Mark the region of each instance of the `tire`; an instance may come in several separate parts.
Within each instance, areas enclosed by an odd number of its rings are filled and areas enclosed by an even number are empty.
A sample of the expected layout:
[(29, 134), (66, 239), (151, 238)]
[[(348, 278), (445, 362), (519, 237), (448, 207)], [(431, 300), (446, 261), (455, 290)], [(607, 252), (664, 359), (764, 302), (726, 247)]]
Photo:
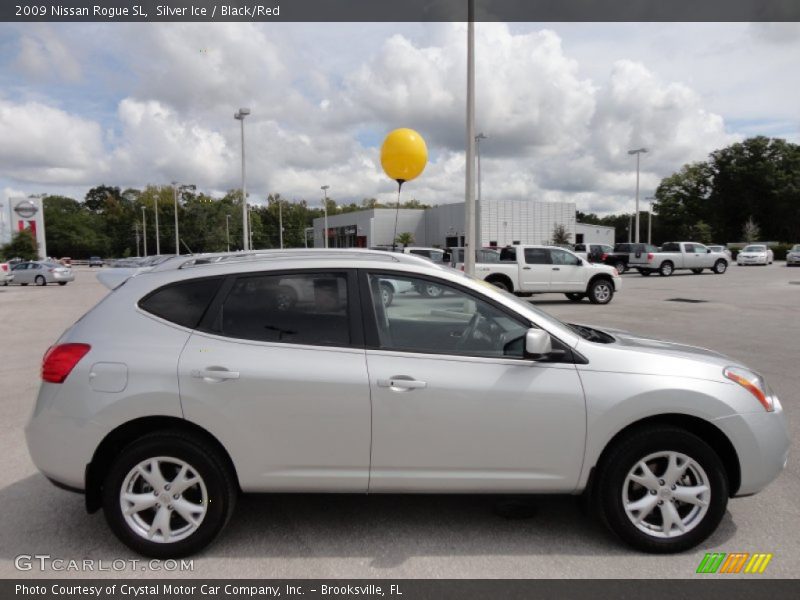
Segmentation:
[(394, 293), (393, 289), (391, 285), (387, 283), (383, 283), (380, 287), (382, 300), (385, 307), (390, 307), (393, 301)]
[(660, 265), (659, 270), (659, 275), (662, 276), (667, 277), (672, 275), (674, 271), (674, 267), (673, 263), (669, 261), (665, 261)]
[(695, 269), (691, 269), (692, 273), (697, 274), (701, 274), (703, 270), (702, 268), (697, 268)]
[(441, 297), (444, 293), (443, 288), (434, 284), (421, 284), (417, 290), (422, 296), (430, 298), (437, 298)]
[(586, 296), (586, 294), (580, 293), (565, 293), (565, 295), (570, 301), (575, 302), (579, 302), (583, 300)]
[(623, 262), (620, 261), (613, 264), (614, 267), (618, 272), (620, 275), (625, 273), (627, 270), (627, 265)]
[(640, 269), (639, 272), (641, 275), (646, 277), (651, 275), (652, 273), (652, 271), (643, 269)]
[[(639, 550), (654, 553), (671, 553), (685, 551), (698, 545), (716, 530), (725, 512), (728, 499), (728, 482), (724, 466), (715, 451), (699, 437), (680, 428), (668, 426), (656, 426), (638, 430), (617, 442), (604, 456), (598, 468), (595, 492), (595, 499), (600, 516), (608, 528), (625, 542)], [(666, 470), (670, 457), (675, 457), (677, 465), (685, 467), (673, 486)], [(676, 515), (686, 531), (681, 533), (678, 526), (670, 525), (665, 534), (664, 515)], [(652, 497), (651, 505), (641, 509), (630, 507)], [(683, 487), (685, 500), (678, 500), (673, 495), (675, 489), (679, 493)], [(696, 493), (690, 493), (687, 488), (707, 488)], [(651, 477), (643, 470), (642, 463), (647, 466)], [(638, 525), (633, 521), (637, 518), (642, 518)], [(642, 512), (650, 508), (650, 512), (642, 516)], [(642, 483), (632, 480), (637, 476)], [(701, 501), (696, 503), (687, 498)]]
[(34, 281), (37, 286), (46, 286), (47, 284), (46, 280), (44, 276), (40, 275), (36, 276)]
[(58, 282), (58, 284), (59, 286), (63, 286), (67, 285), (67, 282)]
[(726, 272), (728, 265), (725, 260), (719, 259), (715, 264), (712, 270), (716, 274), (723, 274)]
[(494, 279), (487, 282), (498, 288), (504, 291), (509, 292), (510, 292), (509, 286), (503, 281), (499, 279)]
[[(128, 547), (143, 555), (156, 558), (180, 558), (196, 553), (212, 542), (228, 522), (235, 507), (237, 487), (233, 475), (216, 449), (193, 435), (178, 431), (161, 431), (146, 435), (127, 446), (114, 460), (104, 481), (102, 495), (105, 518), (115, 535)], [(157, 459), (161, 467), (159, 471), (168, 484), (175, 484), (168, 478), (179, 475), (178, 466), (187, 465), (189, 477), (193, 474), (200, 480), (181, 492), (177, 501), (165, 487), (157, 509), (148, 507), (130, 515), (123, 514), (122, 503), (123, 490), (131, 490), (142, 497), (149, 496), (153, 488), (145, 479), (144, 473), (136, 470), (143, 465), (146, 472), (152, 469), (150, 459)], [(176, 539), (172, 542), (164, 541), (165, 533), (161, 527), (154, 530), (153, 539), (148, 539), (146, 529), (162, 510), (166, 510), (167, 526)], [(181, 502), (190, 518), (200, 510), (205, 510), (196, 526), (183, 518), (178, 509), (164, 507), (164, 502)]]
[(596, 304), (608, 304), (614, 296), (614, 284), (608, 279), (602, 277), (591, 282), (587, 291), (587, 294), (591, 303)]

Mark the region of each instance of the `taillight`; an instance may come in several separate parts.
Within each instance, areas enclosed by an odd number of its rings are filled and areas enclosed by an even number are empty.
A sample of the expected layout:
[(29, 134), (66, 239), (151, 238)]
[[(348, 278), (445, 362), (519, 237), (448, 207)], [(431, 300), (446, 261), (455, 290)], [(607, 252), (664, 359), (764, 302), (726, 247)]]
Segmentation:
[(648, 253), (647, 256), (647, 261), (650, 262), (653, 260), (654, 256), (654, 254), (652, 253)]
[(41, 376), (44, 381), (52, 383), (63, 383), (77, 364), (91, 349), (91, 345), (80, 343), (68, 343), (51, 347), (44, 356), (41, 372)]
[(2, 270), (7, 272), (8, 270), (8, 265), (4, 263), (5, 264), (0, 265), (0, 268), (2, 268)]

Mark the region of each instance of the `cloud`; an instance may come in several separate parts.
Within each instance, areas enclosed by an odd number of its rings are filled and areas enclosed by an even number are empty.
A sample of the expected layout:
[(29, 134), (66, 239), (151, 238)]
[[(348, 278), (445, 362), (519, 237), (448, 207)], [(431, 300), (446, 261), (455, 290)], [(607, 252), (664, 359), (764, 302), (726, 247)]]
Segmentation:
[(82, 70), (80, 62), (74, 55), (71, 49), (54, 31), (52, 27), (44, 25), (38, 25), (26, 29), (19, 39), (19, 50), (15, 63), (16, 68), (26, 75), (41, 79), (53, 78), (72, 83), (78, 82), (82, 77)]

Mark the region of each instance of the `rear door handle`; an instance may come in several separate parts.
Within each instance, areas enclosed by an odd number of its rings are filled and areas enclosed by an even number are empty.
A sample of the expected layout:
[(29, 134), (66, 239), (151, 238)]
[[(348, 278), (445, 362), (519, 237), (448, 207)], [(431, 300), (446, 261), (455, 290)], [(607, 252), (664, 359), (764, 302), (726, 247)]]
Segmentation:
[(532, 268), (528, 266), (524, 266), (523, 268), (522, 266), (523, 270), (529, 270)]
[(553, 267), (552, 270), (555, 271), (560, 271), (560, 268), (558, 267)]
[(239, 372), (220, 369), (207, 369), (205, 370), (191, 370), (191, 377), (203, 379), (209, 382), (238, 379), (240, 375)]
[(412, 379), (402, 376), (398, 376), (387, 379), (378, 379), (376, 384), (380, 387), (384, 387), (389, 388), (394, 391), (408, 391), (416, 389), (423, 389), (427, 387), (427, 382)]

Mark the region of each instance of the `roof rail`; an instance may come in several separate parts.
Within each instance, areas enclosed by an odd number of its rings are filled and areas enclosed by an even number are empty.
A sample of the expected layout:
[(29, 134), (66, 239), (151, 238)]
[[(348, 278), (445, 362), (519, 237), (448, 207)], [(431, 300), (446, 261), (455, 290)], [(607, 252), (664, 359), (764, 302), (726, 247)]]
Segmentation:
[(261, 250), (245, 252), (230, 252), (212, 253), (175, 257), (156, 266), (152, 271), (161, 271), (199, 267), (212, 265), (264, 261), (318, 258), (348, 258), (360, 260), (390, 261), (400, 263), (425, 264), (432, 264), (428, 260), (412, 255), (405, 254), (354, 248), (344, 249), (325, 249), (291, 249)]

